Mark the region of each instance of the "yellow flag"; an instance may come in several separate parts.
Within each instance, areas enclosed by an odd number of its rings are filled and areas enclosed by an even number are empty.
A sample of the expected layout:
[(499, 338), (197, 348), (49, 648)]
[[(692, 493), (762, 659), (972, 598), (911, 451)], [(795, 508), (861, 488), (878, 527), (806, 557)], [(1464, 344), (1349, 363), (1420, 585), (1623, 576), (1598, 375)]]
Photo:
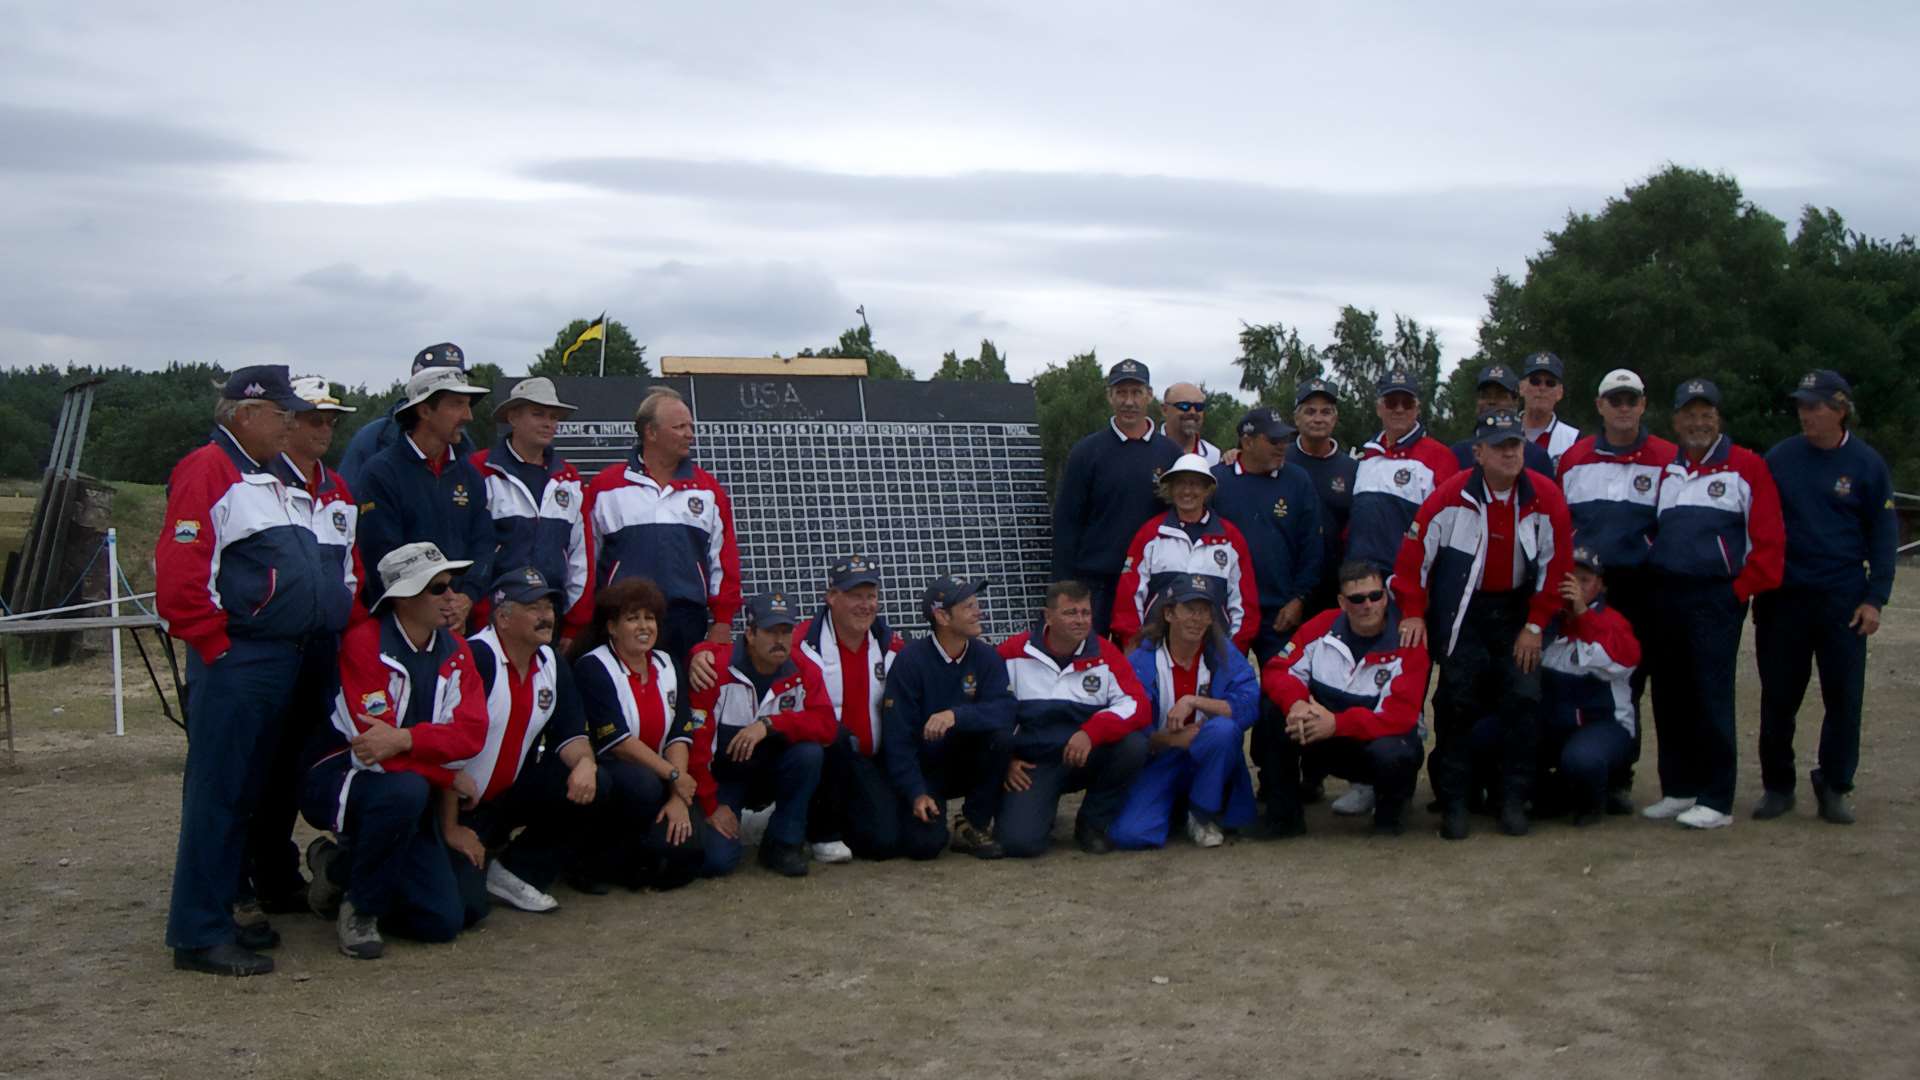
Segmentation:
[(604, 313), (579, 334), (574, 343), (565, 350), (562, 359), (562, 367), (565, 368), (573, 352), (589, 341), (604, 339), (605, 331), (605, 317)]

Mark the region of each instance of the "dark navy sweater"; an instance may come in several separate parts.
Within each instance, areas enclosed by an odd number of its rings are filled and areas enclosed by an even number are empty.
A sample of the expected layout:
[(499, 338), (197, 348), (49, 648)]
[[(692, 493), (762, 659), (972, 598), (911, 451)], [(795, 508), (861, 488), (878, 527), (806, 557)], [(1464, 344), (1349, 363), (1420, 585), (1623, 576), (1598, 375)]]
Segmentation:
[(1211, 501), (1214, 508), (1241, 531), (1252, 554), (1262, 616), (1269, 622), (1289, 601), (1304, 600), (1320, 581), (1324, 553), (1319, 498), (1311, 478), (1297, 465), (1284, 462), (1279, 470), (1262, 474), (1246, 472), (1237, 463), (1212, 468), (1218, 485)]
[(449, 560), (470, 560), (473, 565), (456, 575), (455, 587), (476, 600), (492, 582), (495, 545), (494, 524), (488, 507), (486, 484), (465, 453), (456, 451), (445, 459), (436, 475), (413, 443), (403, 436), (367, 463), (360, 486), (353, 488), (361, 501), (357, 540), (368, 579), (365, 597), (370, 607), (383, 592), (377, 567), (381, 558), (406, 543), (432, 541)]
[(1155, 492), (1156, 479), (1180, 456), (1178, 445), (1152, 427), (1143, 439), (1123, 439), (1110, 419), (1109, 424), (1084, 438), (1072, 448), (1056, 491), (1053, 513), (1054, 579), (1117, 578), (1134, 534), (1150, 518), (1164, 509)]
[(1881, 456), (1851, 432), (1835, 450), (1819, 450), (1799, 434), (1782, 441), (1766, 454), (1766, 463), (1778, 489), (1787, 536), (1783, 586), (1812, 588), (1839, 594), (1852, 603), (1866, 602), (1883, 608), (1890, 597), (1894, 577), (1898, 529), (1893, 505), (1890, 472)]
[(1321, 586), (1331, 588), (1343, 557), (1358, 462), (1333, 439), (1333, 451), (1322, 458), (1307, 453), (1296, 439), (1288, 449), (1286, 461), (1304, 470), (1312, 481), (1318, 497), (1323, 539), (1320, 579)]
[(909, 802), (924, 794), (941, 795), (928, 790), (921, 764), (921, 754), (938, 753), (945, 739), (926, 744), (921, 735), (928, 716), (952, 708), (956, 719), (950, 733), (1008, 733), (1014, 728), (1015, 706), (1006, 665), (995, 649), (982, 640), (971, 640), (958, 660), (950, 661), (931, 634), (908, 643), (897, 655), (887, 676), (881, 710), (882, 731), (881, 752), (890, 782), (901, 798)]

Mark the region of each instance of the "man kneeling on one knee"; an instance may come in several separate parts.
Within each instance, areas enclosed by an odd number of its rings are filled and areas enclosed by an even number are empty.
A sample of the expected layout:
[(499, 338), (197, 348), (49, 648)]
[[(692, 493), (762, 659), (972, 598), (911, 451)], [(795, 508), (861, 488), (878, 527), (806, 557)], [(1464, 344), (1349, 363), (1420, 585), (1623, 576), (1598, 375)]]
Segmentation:
[(1255, 741), (1265, 756), (1261, 769), (1267, 785), (1269, 826), (1276, 837), (1296, 836), (1305, 831), (1300, 794), (1303, 759), (1319, 775), (1332, 775), (1374, 787), (1374, 829), (1394, 836), (1404, 831), (1407, 809), (1425, 753), (1420, 713), (1428, 681), (1429, 659), (1424, 645), (1402, 645), (1398, 613), (1379, 571), (1367, 562), (1349, 561), (1339, 569), (1338, 609), (1321, 613), (1300, 629), (1286, 648), (1266, 664), (1263, 674), (1264, 691), (1280, 708), (1285, 719), (1263, 718), (1261, 723), (1284, 725)]
[(481, 914), (464, 905), (452, 860), (443, 839), (433, 792), (453, 788), (458, 768), (484, 748), (488, 732), (487, 694), (466, 641), (444, 628), (455, 613), (454, 575), (471, 564), (447, 560), (436, 545), (422, 541), (394, 548), (377, 565), (384, 590), (370, 617), (346, 631), (339, 652), (340, 686), (322, 755), (306, 773), (300, 807), (311, 826), (337, 834), (338, 843), (323, 836), (309, 845), (310, 901), (323, 918), (337, 917), (340, 951), (351, 957), (370, 960), (383, 954), (382, 929), (425, 941), (449, 941)]
[(702, 643), (694, 653), (710, 652), (720, 680), (708, 689), (693, 692), (690, 703), (696, 732), (693, 765), (698, 791), (709, 826), (706, 871), (710, 876), (729, 872), (737, 865), (741, 848), (739, 816), (742, 810), (775, 806), (758, 851), (761, 865), (787, 876), (804, 876), (808, 869), (806, 831), (811, 799), (819, 782), (825, 746), (833, 742), (839, 731), (828, 690), (814, 664), (796, 664), (791, 655), (791, 639), (798, 608), (790, 594), (770, 591), (753, 596), (746, 605), (747, 633), (728, 643)]

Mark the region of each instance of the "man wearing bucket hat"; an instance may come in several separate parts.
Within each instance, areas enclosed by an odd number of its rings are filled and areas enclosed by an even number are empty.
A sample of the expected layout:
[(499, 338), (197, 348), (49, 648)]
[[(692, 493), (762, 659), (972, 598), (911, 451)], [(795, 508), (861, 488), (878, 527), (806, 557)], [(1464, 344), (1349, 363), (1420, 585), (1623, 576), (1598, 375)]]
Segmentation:
[(278, 943), (263, 918), (242, 936), (233, 913), (249, 830), (297, 679), (304, 643), (324, 630), (330, 592), (340, 589), (340, 579), (322, 571), (324, 560), (311, 528), (312, 495), (281, 481), (269, 467), (286, 447), (295, 416), (314, 407), (294, 392), (285, 366), (254, 366), (234, 370), (220, 393), (211, 440), (179, 461), (169, 477), (165, 520), (155, 549), (156, 607), (167, 632), (187, 643), (187, 759), (184, 772), (180, 830), (166, 933), (178, 969), (244, 977), (273, 971), (273, 960), (254, 951)]
[(1796, 718), (1813, 666), (1817, 664), (1825, 711), (1811, 784), (1821, 818), (1833, 824), (1850, 824), (1854, 819), (1850, 799), (1859, 753), (1859, 734), (1868, 637), (1876, 631), (1893, 584), (1898, 533), (1889, 471), (1881, 456), (1850, 430), (1855, 398), (1850, 384), (1834, 370), (1816, 370), (1804, 376), (1792, 394), (1802, 433), (1782, 441), (1766, 454), (1767, 466), (1778, 487), (1786, 536), (1783, 585), (1755, 600), (1756, 648), (1762, 687), (1760, 753), (1765, 794), (1752, 816), (1766, 821), (1793, 809), (1795, 780), (1793, 743)]
[(576, 407), (559, 400), (551, 379), (536, 376), (517, 383), (492, 413), (502, 432), (496, 446), (473, 455), (472, 462), (484, 477), (496, 543), (494, 565), (502, 567), (533, 566), (561, 592), (559, 636), (568, 640), (580, 633), (591, 619), (593, 578), (591, 526), (583, 513), (585, 482), (575, 468), (552, 449), (557, 427)]
[(457, 575), (473, 566), (468, 560), (450, 560), (431, 542), (398, 546), (377, 565), (383, 588), (370, 618), (351, 627), (341, 641), (338, 690), (327, 735), (301, 786), (301, 810), (310, 825), (326, 833), (309, 845), (310, 902), (321, 918), (336, 918), (339, 951), (354, 959), (376, 959), (384, 953), (382, 929), (425, 941), (448, 941), (485, 912), (464, 903), (451, 859), (440, 825), (439, 791), (454, 789), (461, 767), (485, 748), (489, 726), (487, 692), (467, 643), (447, 628)]
[[(406, 399), (404, 395), (385, 415), (370, 420), (355, 433), (342, 456), (339, 471), (352, 487), (358, 489), (365, 466), (382, 451), (399, 441), (402, 431), (394, 421), (395, 414), (402, 408)], [(430, 367), (450, 367), (464, 372), (466, 367), (464, 353), (458, 346), (447, 341), (429, 346), (417, 352), (411, 363), (409, 378)], [(476, 449), (463, 429), (458, 437), (462, 454), (470, 454)]]
[[(299, 871), (299, 850), (290, 837), (298, 815), (298, 782), (301, 762), (309, 737), (324, 724), (337, 687), (337, 650), (339, 635), (352, 623), (367, 616), (359, 594), (364, 574), (355, 543), (358, 509), (342, 478), (322, 461), (330, 446), (338, 419), (355, 410), (340, 403), (323, 377), (307, 376), (292, 379), (294, 393), (313, 407), (297, 413), (284, 451), (269, 464), (274, 473), (287, 487), (305, 490), (311, 497), (307, 526), (314, 534), (330, 577), (337, 577), (338, 587), (324, 590), (324, 626), (305, 640), (299, 671), (249, 834), (247, 880), (243, 882), (243, 895), (249, 887), (260, 916), (307, 910), (307, 883)], [(243, 927), (256, 920), (250, 911), (235, 913)]]
[(1411, 373), (1397, 368), (1385, 374), (1376, 384), (1376, 413), (1383, 427), (1366, 445), (1356, 471), (1346, 557), (1360, 559), (1390, 573), (1399, 554), (1401, 542), (1420, 507), (1439, 485), (1460, 470), (1448, 448), (1429, 436), (1420, 420), (1419, 383)]
[(489, 388), (469, 384), (457, 367), (430, 367), (412, 377), (394, 417), (403, 434), (371, 460), (355, 489), (360, 501), (359, 539), (363, 563), (377, 566), (388, 553), (407, 543), (431, 542), (449, 558), (472, 563), (449, 607), (450, 627), (460, 632), (467, 624), (472, 604), (481, 596), (494, 568), (495, 530), (489, 509), (486, 483), (467, 452), (460, 448), (461, 428), (472, 419), (471, 407)]
[(1643, 816), (1701, 830), (1731, 826), (1738, 765), (1735, 702), (1737, 656), (1749, 603), (1781, 582), (1785, 537), (1778, 492), (1764, 459), (1723, 434), (1719, 389), (1706, 378), (1685, 379), (1675, 391), (1673, 424), (1679, 449), (1659, 483), (1657, 526), (1648, 560), (1656, 575), (1656, 634), (1648, 646), (1662, 798), (1641, 811)]
[(1213, 582), (1223, 611), (1226, 630), (1237, 648), (1244, 650), (1262, 626), (1259, 590), (1251, 551), (1241, 530), (1208, 506), (1218, 481), (1199, 454), (1182, 455), (1155, 485), (1161, 498), (1171, 505), (1167, 511), (1141, 525), (1133, 537), (1118, 581), (1111, 627), (1117, 637), (1130, 643), (1140, 632), (1151, 600), (1177, 577), (1199, 574)]
[(1127, 554), (1127, 544), (1142, 524), (1159, 513), (1155, 484), (1181, 455), (1177, 443), (1156, 431), (1146, 412), (1152, 397), (1149, 368), (1131, 357), (1114, 364), (1107, 373), (1106, 399), (1113, 414), (1108, 426), (1081, 439), (1070, 452), (1055, 494), (1053, 513), (1053, 579), (1082, 581), (1091, 591), (1095, 634), (1108, 633), (1115, 608), (1118, 582)]

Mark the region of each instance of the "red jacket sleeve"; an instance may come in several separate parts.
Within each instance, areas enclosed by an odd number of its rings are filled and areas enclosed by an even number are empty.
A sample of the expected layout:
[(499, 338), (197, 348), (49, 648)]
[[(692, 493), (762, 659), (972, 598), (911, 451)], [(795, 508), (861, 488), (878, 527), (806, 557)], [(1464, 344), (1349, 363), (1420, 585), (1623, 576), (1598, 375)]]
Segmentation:
[(1759, 594), (1779, 587), (1783, 578), (1785, 542), (1784, 523), (1776, 484), (1762, 457), (1742, 448), (1735, 448), (1740, 457), (1738, 469), (1750, 488), (1752, 499), (1747, 518), (1749, 548), (1744, 566), (1731, 585), (1736, 597), (1744, 602)]
[(704, 652), (714, 657), (716, 681), (708, 689), (692, 691), (688, 703), (696, 728), (689, 756), (689, 770), (696, 780), (696, 794), (704, 814), (711, 816), (717, 806), (717, 783), (711, 772), (718, 721), (714, 714), (722, 678), (729, 667), (732, 644), (728, 643), (702, 643), (690, 651), (689, 659)]
[(1615, 609), (1607, 608), (1600, 611), (1589, 610), (1584, 616), (1568, 613), (1563, 623), (1567, 636), (1574, 641), (1585, 642), (1599, 646), (1611, 661), (1623, 668), (1631, 669), (1639, 667), (1642, 657), (1641, 647), (1626, 619)]
[(829, 745), (837, 738), (839, 729), (829, 693), (818, 667), (809, 661), (802, 660), (795, 665), (800, 675), (805, 704), (803, 708), (775, 714), (771, 719), (773, 729), (793, 741)]
[(710, 595), (709, 612), (716, 623), (730, 625), (742, 602), (740, 559), (733, 513), (729, 493), (709, 476), (708, 480), (711, 486), (723, 532), (719, 554), (721, 580), (718, 589)]
[(579, 482), (581, 486), (581, 516), (577, 541), (581, 548), (585, 568), (581, 596), (563, 615), (559, 636), (571, 639), (586, 631), (592, 620), (597, 575), (595, 542), (590, 507), (589, 486), (572, 466), (568, 465), (563, 475), (568, 479)]
[(1552, 481), (1535, 474), (1533, 484), (1537, 501), (1548, 517), (1551, 532), (1552, 552), (1545, 571), (1545, 580), (1529, 601), (1529, 621), (1544, 628), (1566, 603), (1560, 592), (1561, 584), (1572, 570), (1572, 529), (1569, 512), (1561, 489)]
[(1157, 514), (1136, 532), (1130, 544), (1121, 575), (1117, 579), (1109, 631), (1123, 640), (1131, 639), (1142, 627), (1145, 609), (1151, 599), (1145, 595), (1149, 576), (1142, 569), (1147, 544), (1157, 535), (1163, 515)]
[(1341, 612), (1336, 608), (1320, 613), (1298, 628), (1286, 649), (1269, 660), (1262, 668), (1262, 686), (1269, 699), (1279, 705), (1283, 713), (1294, 705), (1310, 698), (1310, 690), (1304, 682), (1292, 674), (1291, 668), (1308, 645), (1326, 634)]
[(1335, 733), (1339, 736), (1367, 740), (1410, 732), (1417, 726), (1427, 690), (1430, 660), (1426, 648), (1402, 648), (1397, 651), (1403, 661), (1401, 671), (1394, 679), (1380, 709), (1376, 711), (1358, 707), (1343, 710), (1335, 714)]
[(1243, 533), (1236, 526), (1222, 518), (1226, 533), (1237, 554), (1240, 598), (1243, 611), (1241, 627), (1231, 636), (1235, 647), (1244, 653), (1262, 628), (1262, 616), (1255, 565)]
[(1107, 639), (1098, 639), (1102, 660), (1114, 672), (1120, 695), (1082, 724), (1080, 730), (1087, 734), (1096, 747), (1119, 741), (1132, 732), (1143, 729), (1151, 723), (1151, 711), (1146, 694), (1124, 653)]
[(229, 649), (226, 614), (215, 602), (212, 589), (214, 559), (219, 547), (214, 508), (238, 474), (218, 451), (204, 447), (189, 454), (175, 465), (168, 483), (166, 512), (155, 549), (156, 609), (169, 634), (188, 643), (209, 664)]

